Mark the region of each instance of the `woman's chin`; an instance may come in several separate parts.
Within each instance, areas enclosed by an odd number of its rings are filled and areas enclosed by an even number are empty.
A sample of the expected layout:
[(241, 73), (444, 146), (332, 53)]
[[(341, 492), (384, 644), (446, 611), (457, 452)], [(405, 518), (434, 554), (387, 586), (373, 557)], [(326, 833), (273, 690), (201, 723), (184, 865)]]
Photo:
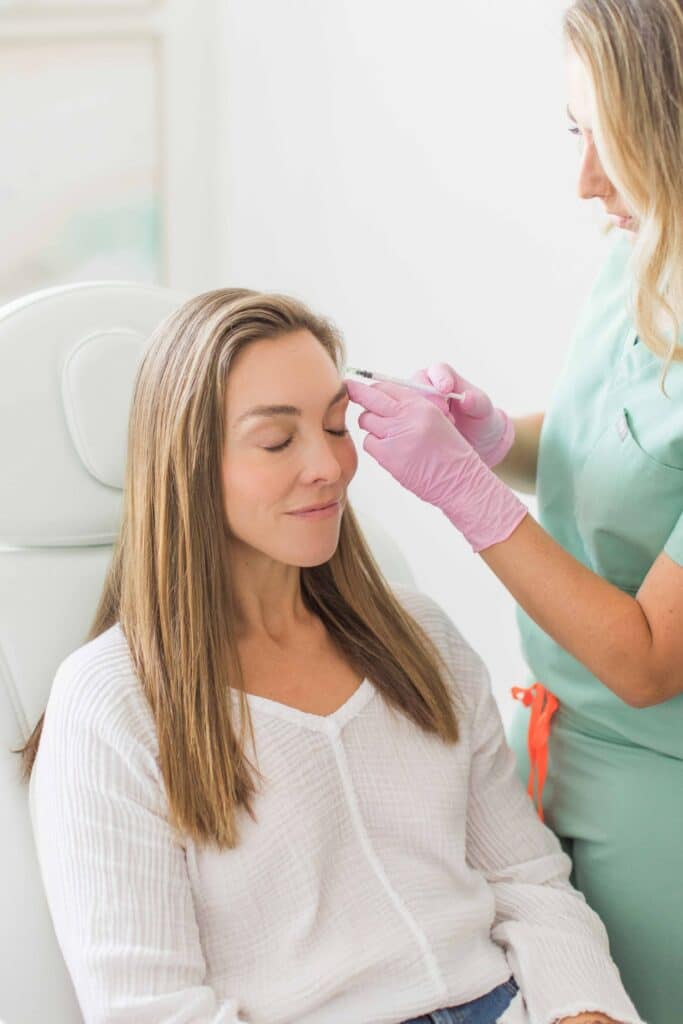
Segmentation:
[(339, 527), (338, 529), (325, 531), (326, 535), (312, 536), (306, 539), (298, 538), (294, 542), (291, 538), (283, 538), (281, 543), (274, 543), (264, 544), (251, 544), (252, 549), (275, 562), (297, 568), (311, 568), (323, 564), (331, 559), (337, 550), (339, 539)]
[(337, 549), (337, 541), (336, 543), (318, 547), (315, 551), (301, 552), (295, 563), (301, 568), (312, 568), (326, 563), (332, 558)]
[(638, 229), (638, 220), (633, 216), (628, 215), (612, 214), (611, 216), (611, 220), (614, 225), (621, 230), (632, 233), (636, 233)]
[(327, 536), (312, 537), (305, 543), (294, 545), (289, 549), (287, 562), (302, 568), (312, 568), (328, 562), (336, 552), (339, 540), (339, 528), (333, 531), (327, 531)]

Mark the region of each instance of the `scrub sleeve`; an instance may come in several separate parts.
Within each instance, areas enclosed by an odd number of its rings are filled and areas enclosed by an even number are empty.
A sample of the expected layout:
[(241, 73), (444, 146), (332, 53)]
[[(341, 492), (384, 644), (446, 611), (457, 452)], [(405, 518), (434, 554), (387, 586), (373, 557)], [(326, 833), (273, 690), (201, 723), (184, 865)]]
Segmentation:
[[(613, 955), (630, 995), (647, 1024), (680, 1024), (683, 1019), (683, 694), (653, 708), (635, 709), (626, 705), (518, 609), (522, 645), (530, 673), (527, 685), (539, 682), (560, 702), (550, 725), (547, 777), (543, 799), (546, 823), (555, 831), (574, 863), (573, 881), (606, 924)], [(634, 596), (661, 551), (683, 567), (683, 363), (673, 363), (665, 382), (667, 397), (660, 388), (663, 363), (638, 340), (631, 315), (630, 242), (621, 238), (611, 251), (578, 326), (565, 370), (546, 415), (540, 441), (537, 488), (540, 523), (566, 550), (595, 573)], [(529, 775), (527, 744), (529, 711), (518, 703), (509, 736), (525, 786)]]

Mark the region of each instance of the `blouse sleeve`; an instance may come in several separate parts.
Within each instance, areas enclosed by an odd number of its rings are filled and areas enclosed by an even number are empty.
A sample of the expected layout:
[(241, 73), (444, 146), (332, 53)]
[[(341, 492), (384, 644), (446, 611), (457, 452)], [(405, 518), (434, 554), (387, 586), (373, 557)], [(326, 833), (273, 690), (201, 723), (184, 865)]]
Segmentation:
[(513, 754), (507, 745), (498, 708), (492, 696), (486, 670), (477, 655), (470, 651), (471, 658), (479, 664), (477, 691), (474, 696), (471, 731), (472, 753), (467, 825), (468, 862), (486, 877), (494, 893), (496, 914), (491, 936), (505, 951), (534, 1023), (545, 1024), (586, 1011), (601, 1012), (624, 1024), (642, 1024), (636, 1010), (623, 987), (617, 968), (610, 957), (606, 929), (582, 896), (568, 881), (571, 864), (552, 832), (542, 824), (519, 779)]
[(95, 669), (73, 673), (67, 660), (58, 672), (48, 704), (40, 746), (31, 781), (31, 814), (41, 871), (56, 934), (86, 1021), (146, 1024), (241, 1024), (235, 1000), (220, 1001), (205, 981), (206, 971), (183, 850), (167, 821), (162, 786), (154, 754), (141, 739), (143, 715), (124, 697), (112, 697), (111, 680), (99, 678)]

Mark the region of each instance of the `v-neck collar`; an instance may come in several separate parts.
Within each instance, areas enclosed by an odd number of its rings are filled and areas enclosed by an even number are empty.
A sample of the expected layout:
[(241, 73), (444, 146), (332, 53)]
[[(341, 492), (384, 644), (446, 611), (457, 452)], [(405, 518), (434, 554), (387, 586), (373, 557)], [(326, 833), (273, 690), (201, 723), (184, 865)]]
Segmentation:
[[(335, 733), (339, 731), (367, 705), (376, 692), (375, 687), (366, 676), (353, 693), (334, 711), (327, 715), (318, 715), (275, 700), (251, 693), (245, 693), (250, 708), (271, 716), (297, 724), (304, 728), (320, 732)], [(231, 691), (235, 699), (238, 699), (238, 692)]]

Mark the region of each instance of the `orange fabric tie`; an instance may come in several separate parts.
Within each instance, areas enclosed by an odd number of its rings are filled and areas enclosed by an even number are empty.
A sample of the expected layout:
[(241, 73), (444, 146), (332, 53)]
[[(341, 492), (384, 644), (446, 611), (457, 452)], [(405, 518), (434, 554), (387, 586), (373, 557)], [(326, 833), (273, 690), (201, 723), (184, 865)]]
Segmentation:
[(559, 706), (559, 701), (552, 693), (539, 683), (535, 683), (530, 688), (512, 687), (511, 692), (513, 698), (520, 701), (527, 707), (531, 706), (531, 711), (527, 738), (530, 767), (528, 786), (528, 794), (536, 805), (540, 820), (544, 821), (542, 796), (547, 774), (549, 733), (552, 718)]

